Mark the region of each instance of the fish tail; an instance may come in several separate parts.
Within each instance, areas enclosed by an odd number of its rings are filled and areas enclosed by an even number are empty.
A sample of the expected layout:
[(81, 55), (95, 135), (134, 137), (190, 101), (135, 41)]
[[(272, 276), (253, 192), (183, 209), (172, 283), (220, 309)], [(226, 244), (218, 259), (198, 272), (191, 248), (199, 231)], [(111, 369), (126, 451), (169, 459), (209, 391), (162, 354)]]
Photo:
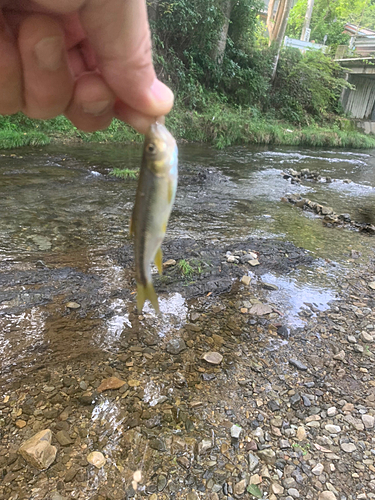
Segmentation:
[(152, 283), (150, 282), (144, 285), (137, 283), (137, 308), (139, 313), (141, 313), (143, 308), (144, 303), (147, 298), (151, 303), (157, 313), (160, 313), (159, 305), (157, 296)]

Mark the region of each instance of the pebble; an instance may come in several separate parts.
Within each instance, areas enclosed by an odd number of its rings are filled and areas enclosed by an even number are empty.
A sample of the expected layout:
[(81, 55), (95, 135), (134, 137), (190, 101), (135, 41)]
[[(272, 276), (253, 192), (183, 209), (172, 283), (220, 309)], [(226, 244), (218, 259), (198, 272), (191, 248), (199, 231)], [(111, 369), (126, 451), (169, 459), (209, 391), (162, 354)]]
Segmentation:
[(73, 442), (70, 437), (67, 431), (63, 430), (56, 432), (56, 438), (60, 445), (63, 446), (69, 446)]
[(251, 277), (246, 275), (245, 275), (241, 278), (241, 282), (247, 286), (249, 286), (251, 282)]
[(220, 353), (211, 351), (206, 353), (205, 353), (202, 357), (205, 361), (211, 364), (217, 365), (221, 363), (223, 359), (223, 357)]
[(276, 461), (276, 456), (275, 452), (271, 449), (265, 449), (263, 450), (259, 450), (258, 453), (259, 458), (265, 462), (270, 465), (274, 465)]
[(327, 415), (330, 417), (335, 416), (337, 413), (337, 408), (335, 407), (329, 407), (327, 411)]
[(66, 307), (69, 309), (78, 309), (82, 306), (78, 303), (76, 302), (71, 301), (73, 302), (70, 302), (66, 303)]
[(166, 268), (171, 267), (176, 265), (176, 260), (172, 259), (171, 259), (167, 260), (167, 261), (163, 263), (163, 267)]
[(303, 426), (299, 426), (301, 427), (298, 427), (296, 436), (299, 441), (303, 441), (306, 440), (307, 436), (305, 428)]
[(324, 468), (323, 464), (319, 463), (310, 471), (315, 475), (318, 476), (320, 476), (324, 469)]
[(347, 341), (352, 344), (356, 344), (357, 342), (357, 340), (355, 336), (349, 335), (347, 337)]
[(250, 472), (254, 471), (258, 465), (259, 464), (259, 460), (257, 456), (256, 456), (251, 453), (250, 452), (248, 456), (249, 464), (249, 468)]
[(239, 496), (243, 494), (245, 491), (247, 484), (247, 483), (246, 479), (244, 479), (239, 482), (235, 484), (234, 489), (234, 494)]
[(341, 443), (341, 449), (347, 453), (351, 453), (355, 451), (357, 449), (354, 443)]
[(126, 384), (126, 381), (124, 381), (116, 377), (110, 377), (108, 378), (103, 380), (97, 389), (98, 392), (103, 392), (107, 390), (112, 390), (121, 388), (122, 386)]
[(294, 498), (300, 498), (300, 494), (298, 490), (294, 488), (290, 488), (289, 490), (288, 488), (288, 494)]
[(87, 461), (94, 466), (99, 469), (105, 465), (106, 461), (105, 457), (104, 456), (101, 452), (94, 451), (87, 455)]
[(173, 338), (168, 342), (166, 346), (166, 350), (169, 354), (176, 355), (183, 351), (187, 349), (185, 342), (182, 338)]
[(367, 331), (362, 331), (360, 337), (361, 335), (361, 340), (366, 343), (372, 343), (374, 340), (373, 336), (366, 332)]
[(284, 487), (277, 483), (272, 483), (271, 487), (271, 491), (276, 495), (282, 495), (284, 492)]
[(237, 439), (239, 439), (240, 435), (242, 431), (242, 428), (239, 426), (235, 424), (231, 427), (230, 433), (231, 431), (231, 437)]
[(200, 454), (200, 455), (205, 453), (213, 447), (212, 441), (210, 440), (203, 440), (199, 443), (198, 448), (198, 454)]
[(269, 314), (273, 312), (273, 308), (266, 304), (256, 303), (251, 308), (249, 312), (250, 314), (255, 315), (261, 316)]
[(371, 429), (373, 428), (375, 423), (375, 419), (373, 416), (366, 414), (365, 414), (361, 416), (365, 429)]
[(335, 360), (343, 361), (345, 358), (345, 351), (343, 350), (341, 350), (338, 354), (334, 355), (333, 358)]
[(305, 371), (309, 368), (308, 367), (298, 360), (294, 359), (289, 359), (289, 364), (290, 364), (298, 369), (298, 370)]
[(248, 263), (252, 266), (254, 267), (260, 265), (260, 263), (258, 259), (251, 259), (253, 260), (249, 260)]
[(337, 498), (334, 494), (333, 492), (329, 491), (323, 491), (323, 492), (319, 494), (318, 500), (337, 500)]
[(52, 437), (52, 433), (50, 429), (46, 429), (39, 432), (23, 443), (19, 448), (19, 452), (24, 459), (36, 468), (42, 470), (47, 469), (54, 461), (56, 457), (57, 449), (56, 447), (51, 445)]
[(22, 428), (26, 426), (27, 425), (26, 421), (25, 421), (21, 419), (17, 420), (16, 420), (15, 424), (17, 427), (21, 429)]
[(337, 425), (327, 424), (326, 426), (325, 424), (325, 429), (331, 434), (337, 434), (341, 432), (341, 427)]

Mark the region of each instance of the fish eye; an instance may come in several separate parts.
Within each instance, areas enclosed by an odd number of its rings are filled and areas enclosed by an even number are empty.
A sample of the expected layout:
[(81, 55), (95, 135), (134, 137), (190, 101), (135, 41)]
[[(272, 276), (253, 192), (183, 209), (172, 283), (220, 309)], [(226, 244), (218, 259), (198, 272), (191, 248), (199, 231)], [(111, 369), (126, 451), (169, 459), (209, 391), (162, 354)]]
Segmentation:
[(151, 154), (154, 154), (156, 152), (156, 148), (155, 144), (151, 143), (149, 143), (146, 148), (147, 152)]

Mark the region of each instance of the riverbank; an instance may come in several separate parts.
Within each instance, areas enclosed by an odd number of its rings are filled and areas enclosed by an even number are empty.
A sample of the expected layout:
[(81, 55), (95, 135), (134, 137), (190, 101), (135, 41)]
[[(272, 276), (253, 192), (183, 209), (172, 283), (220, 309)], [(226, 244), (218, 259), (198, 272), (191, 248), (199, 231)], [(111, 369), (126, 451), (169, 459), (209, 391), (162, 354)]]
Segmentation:
[[(206, 143), (220, 149), (231, 145), (261, 144), (318, 147), (360, 148), (375, 148), (375, 138), (356, 131), (350, 120), (338, 118), (335, 123), (325, 126), (313, 125), (306, 127), (298, 127), (266, 117), (255, 115), (252, 110), (242, 110), (218, 105), (201, 112), (176, 109), (167, 118), (167, 125), (178, 140)], [(108, 129), (92, 133), (85, 133), (79, 130), (63, 117), (45, 121), (30, 120), (22, 115), (17, 115), (10, 117), (0, 117), (0, 149), (11, 149), (23, 146), (41, 146), (53, 143), (78, 142), (87, 143), (133, 143), (142, 141), (142, 136), (120, 121), (114, 120)]]
[[(158, 331), (169, 325), (169, 314), (159, 321), (149, 309), (142, 317), (129, 305), (128, 323), (110, 348), (100, 352), (91, 346), (93, 312), (95, 293), (105, 300), (99, 280), (77, 269), (61, 275), (61, 284), (75, 301), (64, 306), (59, 291), (46, 307), (46, 322), (60, 332), (58, 341), (50, 335), (48, 349), (36, 353), (30, 365), (18, 364), (9, 371), (3, 365), (2, 437), (0, 462), (2, 471), (1, 498), (25, 500), (29, 498), (61, 500), (73, 499), (118, 500), (129, 498), (209, 500), (268, 498), (274, 500), (292, 498), (312, 500), (375, 499), (375, 466), (372, 439), (375, 419), (374, 358), (374, 261), (365, 259), (355, 262), (351, 271), (339, 279), (337, 297), (324, 312), (308, 302), (299, 314), (305, 326), (290, 330), (273, 297), (277, 286), (266, 283), (261, 277), (276, 266), (282, 275), (301, 262), (310, 267), (305, 251), (278, 241), (261, 242), (254, 239), (236, 243), (231, 249), (211, 245), (211, 253), (197, 241), (195, 251), (215, 263), (215, 250), (223, 263), (221, 272), (230, 278), (229, 292), (210, 294), (205, 291), (210, 278), (205, 272), (194, 278), (202, 284), (182, 306), (179, 292), (163, 298), (162, 303), (180, 307), (179, 322), (161, 336)], [(34, 442), (28, 453), (19, 454), (20, 445), (40, 432), (49, 433), (53, 445), (43, 457), (49, 461), (37, 468), (32, 461)], [(25, 279), (44, 284), (45, 294), (59, 269), (53, 269), (47, 257), (48, 267), (31, 269)], [(253, 280), (244, 281), (251, 267), (245, 259), (249, 247), (257, 253), (260, 264)], [(131, 256), (127, 247), (111, 250), (113, 261), (127, 269)], [(9, 271), (4, 282), (13, 293), (24, 288), (18, 272)], [(184, 241), (167, 247), (166, 258), (179, 257)], [(187, 293), (186, 281), (182, 276), (175, 286), (181, 293)], [(67, 345), (86, 342), (90, 349), (67, 349)], [(173, 280), (176, 264), (169, 265), (165, 274)], [(78, 280), (90, 297), (77, 295)], [(9, 305), (8, 314), (23, 314)], [(74, 322), (76, 331), (66, 328), (70, 320)]]

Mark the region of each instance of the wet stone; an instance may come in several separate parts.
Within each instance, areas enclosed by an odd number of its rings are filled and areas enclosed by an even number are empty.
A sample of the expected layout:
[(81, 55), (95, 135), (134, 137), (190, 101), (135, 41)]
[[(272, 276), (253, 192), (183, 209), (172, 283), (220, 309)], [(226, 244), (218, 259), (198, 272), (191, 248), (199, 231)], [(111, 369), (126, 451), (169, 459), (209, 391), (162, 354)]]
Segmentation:
[(42, 470), (48, 468), (55, 460), (57, 451), (56, 447), (52, 446), (51, 447), (52, 433), (50, 429), (46, 429), (41, 431), (23, 443), (19, 449), (19, 452), (25, 460), (35, 467)]
[(56, 438), (60, 445), (63, 446), (69, 446), (73, 442), (70, 437), (67, 431), (63, 430), (60, 431), (56, 433)]
[(75, 302), (71, 301), (73, 302), (70, 302), (66, 303), (66, 307), (69, 309), (76, 310), (74, 309), (78, 309), (82, 306), (79, 303)]
[(223, 359), (223, 357), (220, 353), (211, 351), (206, 353), (202, 356), (202, 360), (203, 359), (210, 364), (212, 364), (216, 365), (220, 364)]
[(292, 406), (298, 406), (301, 400), (301, 397), (299, 393), (297, 393), (290, 397), (290, 402)]
[(159, 475), (157, 481), (157, 489), (159, 492), (163, 491), (167, 483), (167, 477), (164, 475)]
[(91, 452), (87, 457), (87, 461), (91, 464), (98, 468), (98, 469), (104, 466), (106, 462), (106, 460), (104, 456), (101, 452), (93, 451), (95, 452)]
[(160, 438), (152, 438), (150, 441), (150, 447), (155, 450), (163, 452), (164, 451), (166, 451), (166, 449), (164, 441)]
[(64, 477), (64, 481), (67, 482), (71, 482), (76, 476), (80, 468), (73, 466), (69, 468)]
[(239, 482), (235, 484), (234, 489), (234, 494), (238, 496), (242, 495), (245, 491), (247, 484), (247, 483), (246, 479), (244, 479)]
[(187, 347), (184, 340), (181, 338), (173, 338), (167, 343), (166, 347), (166, 351), (170, 354), (176, 355), (185, 350), (186, 350)]

